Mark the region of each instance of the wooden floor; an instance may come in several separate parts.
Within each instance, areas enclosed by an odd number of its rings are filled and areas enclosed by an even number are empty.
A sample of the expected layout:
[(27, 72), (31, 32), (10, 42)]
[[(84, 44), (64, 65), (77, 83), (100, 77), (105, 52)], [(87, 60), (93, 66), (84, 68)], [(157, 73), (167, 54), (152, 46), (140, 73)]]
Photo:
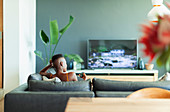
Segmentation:
[(3, 99), (1, 100), (0, 101), (0, 112), (4, 112), (4, 99)]

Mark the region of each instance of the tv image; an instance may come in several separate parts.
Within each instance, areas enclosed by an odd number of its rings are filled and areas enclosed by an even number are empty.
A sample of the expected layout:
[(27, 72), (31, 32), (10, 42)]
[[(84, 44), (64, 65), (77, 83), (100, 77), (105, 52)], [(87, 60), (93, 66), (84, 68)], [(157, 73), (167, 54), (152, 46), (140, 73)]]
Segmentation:
[(121, 68), (133, 68), (137, 67), (137, 40), (88, 40), (88, 68), (91, 69), (104, 69)]

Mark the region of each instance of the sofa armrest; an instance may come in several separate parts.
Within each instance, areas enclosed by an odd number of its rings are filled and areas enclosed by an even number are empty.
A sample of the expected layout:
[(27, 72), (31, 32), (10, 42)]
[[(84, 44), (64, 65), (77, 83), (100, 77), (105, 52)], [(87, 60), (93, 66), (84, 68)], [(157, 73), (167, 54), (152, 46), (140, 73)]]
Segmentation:
[(29, 90), (28, 89), (28, 84), (26, 83), (24, 84), (23, 84), (19, 86), (10, 92), (9, 93), (22, 92)]

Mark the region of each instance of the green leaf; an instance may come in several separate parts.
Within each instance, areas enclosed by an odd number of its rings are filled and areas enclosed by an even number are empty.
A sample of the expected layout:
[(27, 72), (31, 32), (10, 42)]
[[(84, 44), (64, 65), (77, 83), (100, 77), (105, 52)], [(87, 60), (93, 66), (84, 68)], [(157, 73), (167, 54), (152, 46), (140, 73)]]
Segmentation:
[(168, 54), (169, 54), (167, 57), (167, 60), (165, 65), (167, 72), (170, 72), (170, 50), (170, 46), (168, 46), (167, 50), (168, 48), (167, 53)]
[(101, 45), (98, 49), (98, 52), (104, 52), (109, 50), (106, 48), (107, 47), (102, 46)]
[(170, 72), (170, 55), (165, 65), (167, 72)]
[(49, 43), (49, 38), (48, 37), (43, 30), (40, 30), (40, 37), (43, 43), (46, 45)]
[(68, 54), (65, 54), (64, 57), (68, 57)]
[(59, 33), (57, 20), (52, 20), (54, 21), (50, 21), (50, 44), (52, 45), (53, 44), (57, 44), (58, 42), (58, 37)]
[(78, 55), (76, 55), (74, 59), (76, 62), (80, 63), (84, 62), (82, 58)]
[(59, 31), (62, 36), (64, 33), (70, 26), (74, 20), (73, 16), (70, 16), (70, 19), (68, 24), (63, 28)]
[(40, 51), (35, 50), (34, 52), (40, 59), (44, 61), (43, 57), (42, 56), (42, 52)]
[(162, 66), (163, 65), (162, 56), (159, 56), (156, 61), (156, 62), (158, 66)]
[(165, 67), (168, 60), (169, 60), (170, 54), (170, 48), (167, 50), (163, 51), (161, 55), (157, 58), (157, 62), (156, 60), (158, 66), (160, 66), (165, 65)]
[(81, 63), (84, 62), (82, 58), (77, 54), (70, 54), (66, 56), (71, 60), (73, 60), (77, 62), (77, 63)]

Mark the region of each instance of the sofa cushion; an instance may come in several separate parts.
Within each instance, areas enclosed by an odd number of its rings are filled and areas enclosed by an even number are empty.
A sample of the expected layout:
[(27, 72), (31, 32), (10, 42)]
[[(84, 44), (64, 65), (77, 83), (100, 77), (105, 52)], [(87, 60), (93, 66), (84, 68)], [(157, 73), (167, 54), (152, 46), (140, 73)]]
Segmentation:
[(96, 91), (95, 94), (96, 97), (126, 97), (130, 94), (134, 92), (132, 91)]
[(33, 73), (35, 74), (30, 74), (28, 78), (27, 82), (29, 85), (30, 80), (42, 80), (42, 76), (38, 73)]
[(44, 81), (34, 80), (30, 80), (29, 87), (29, 91), (90, 91), (91, 89), (91, 82), (90, 80), (84, 81), (77, 81), (61, 82), (50, 82)]
[(170, 90), (170, 81), (163, 81), (147, 82), (140, 82), (124, 81), (118, 81), (110, 80), (100, 79), (94, 78), (93, 81), (93, 90), (96, 91), (134, 91), (144, 88), (152, 87), (156, 87), (165, 89)]

